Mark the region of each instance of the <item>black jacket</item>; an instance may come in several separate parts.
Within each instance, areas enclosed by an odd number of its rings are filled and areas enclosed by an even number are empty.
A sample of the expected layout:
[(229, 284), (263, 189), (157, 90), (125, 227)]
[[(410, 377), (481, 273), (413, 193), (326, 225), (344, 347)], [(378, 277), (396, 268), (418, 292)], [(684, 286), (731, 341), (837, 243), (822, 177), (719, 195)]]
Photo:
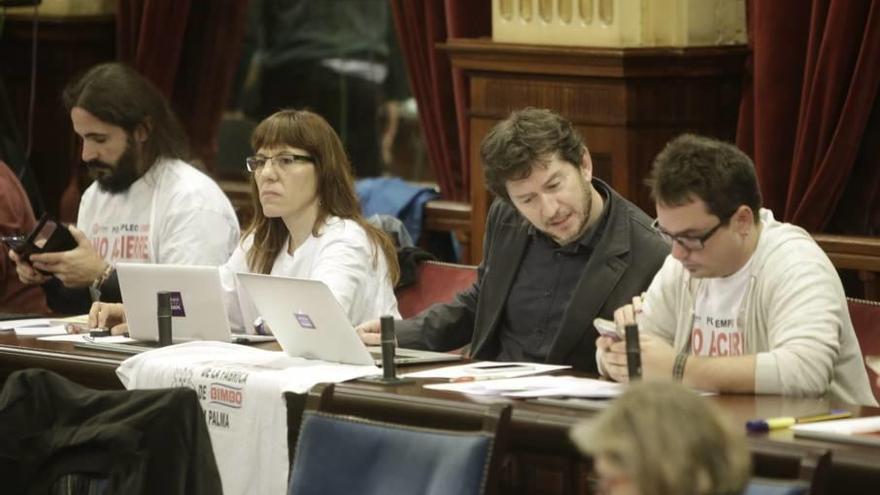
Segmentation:
[(88, 473), (91, 477), (109, 479), (108, 494), (220, 494), (222, 488), (206, 424), (195, 391), (186, 388), (125, 391), (96, 391), (74, 383), (52, 372), (34, 369), (15, 372), (8, 377), (0, 397), (0, 477), (3, 481), (3, 494), (44, 494), (58, 477), (71, 473)]
[[(547, 356), (547, 363), (570, 365), (579, 370), (596, 372), (595, 344), (598, 334), (592, 323), (595, 316), (613, 320), (613, 310), (631, 302), (632, 297), (645, 291), (670, 251), (668, 246), (650, 226), (652, 219), (601, 181), (594, 179), (594, 187), (606, 193), (608, 217), (603, 231), (595, 234), (600, 237), (576, 287), (557, 336)], [(484, 242), (484, 258), (478, 269), (478, 279), (472, 287), (458, 294), (452, 302), (432, 306), (416, 317), (399, 323), (397, 327), (400, 347), (448, 351), (471, 343), (471, 357), (491, 361), (499, 352), (497, 332), (501, 315), (527, 246), (529, 223), (508, 203), (496, 199), (489, 211)]]

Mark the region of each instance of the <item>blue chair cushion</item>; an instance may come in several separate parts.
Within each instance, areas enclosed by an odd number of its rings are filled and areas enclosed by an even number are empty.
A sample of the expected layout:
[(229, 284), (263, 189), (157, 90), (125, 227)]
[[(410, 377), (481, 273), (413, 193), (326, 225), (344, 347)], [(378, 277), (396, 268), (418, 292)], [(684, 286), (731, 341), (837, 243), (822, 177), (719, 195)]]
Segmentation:
[(783, 480), (752, 478), (749, 482), (742, 495), (805, 495), (809, 493), (809, 486), (806, 482), (798, 480)]
[(483, 492), (494, 438), (482, 432), (446, 432), (373, 422), (350, 417), (308, 412), (303, 417), (288, 493), (294, 495), (320, 494), (324, 495), (356, 493), (360, 494), (415, 493), (430, 495), (461, 494), (478, 494)]

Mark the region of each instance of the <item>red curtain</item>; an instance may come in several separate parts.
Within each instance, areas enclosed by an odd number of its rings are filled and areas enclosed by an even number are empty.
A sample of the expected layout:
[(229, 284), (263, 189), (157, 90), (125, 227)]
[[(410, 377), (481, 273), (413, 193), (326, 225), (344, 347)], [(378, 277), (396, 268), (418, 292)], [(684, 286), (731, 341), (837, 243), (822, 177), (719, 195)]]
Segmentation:
[(246, 26), (247, 0), (117, 0), (117, 51), (119, 59), (130, 64), (156, 84), (171, 101), (191, 141), (196, 157), (202, 160), (208, 169), (212, 168), (217, 148), (216, 135), (231, 87)]
[[(831, 225), (856, 233), (868, 233), (875, 228), (879, 209), (875, 207), (880, 179), (876, 141), (878, 117), (875, 112), (880, 76), (880, 8), (879, 1), (861, 2), (821, 0), (777, 0), (764, 2), (748, 0), (749, 36), (753, 51), (750, 67), (752, 76), (743, 95), (737, 139), (739, 145), (754, 157), (766, 204), (780, 217), (812, 231), (821, 231)], [(873, 202), (856, 204), (852, 197)]]
[(469, 133), (466, 111), (468, 107), (466, 79), (462, 71), (452, 69), (447, 55), (435, 47), (436, 43), (444, 42), (449, 37), (478, 37), (491, 35), (491, 2), (476, 2), (472, 0), (390, 0), (402, 52), (407, 64), (411, 86), (418, 105), (419, 116), (430, 161), (444, 199), (460, 201), (469, 201), (468, 137)]

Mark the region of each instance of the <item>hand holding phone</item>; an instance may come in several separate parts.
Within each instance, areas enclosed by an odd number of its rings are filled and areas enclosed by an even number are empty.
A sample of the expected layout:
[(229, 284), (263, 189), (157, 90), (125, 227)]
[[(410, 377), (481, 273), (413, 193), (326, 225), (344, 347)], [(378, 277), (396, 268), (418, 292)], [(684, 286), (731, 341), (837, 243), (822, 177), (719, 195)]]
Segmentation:
[(611, 338), (615, 341), (623, 340), (623, 336), (619, 333), (615, 322), (601, 318), (595, 318), (593, 321), (595, 327), (600, 335)]
[(0, 236), (0, 240), (3, 244), (7, 250), (17, 251), (25, 241), (25, 235), (16, 234), (14, 235), (6, 235)]
[[(36, 253), (68, 251), (77, 247), (77, 243), (67, 227), (50, 218), (48, 214), (44, 214), (27, 237), (19, 236), (8, 236), (3, 238), (3, 242), (9, 245), (21, 260), (30, 262), (30, 255)], [(41, 272), (48, 276), (52, 273)]]

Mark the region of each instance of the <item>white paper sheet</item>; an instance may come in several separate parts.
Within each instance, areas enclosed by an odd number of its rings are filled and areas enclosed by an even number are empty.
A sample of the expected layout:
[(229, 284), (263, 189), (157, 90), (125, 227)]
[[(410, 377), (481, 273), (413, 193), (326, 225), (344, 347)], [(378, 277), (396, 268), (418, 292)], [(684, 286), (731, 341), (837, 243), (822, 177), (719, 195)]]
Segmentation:
[(38, 338), (38, 340), (53, 341), (82, 342), (107, 343), (124, 343), (135, 342), (135, 339), (122, 335), (92, 338), (87, 334), (83, 333), (79, 334), (65, 334), (63, 335), (52, 335)]
[(52, 326), (46, 325), (15, 327), (14, 331), (17, 336), (48, 336), (64, 335), (67, 333), (64, 326)]
[(50, 326), (51, 324), (49, 319), (45, 318), (30, 318), (28, 319), (21, 319), (0, 321), (0, 329), (7, 330), (12, 330), (16, 328), (24, 327), (45, 326)]
[(510, 378), (540, 374), (551, 371), (571, 368), (569, 366), (522, 362), (478, 362), (461, 365), (445, 366), (401, 375), (408, 378), (434, 378), (457, 379), (472, 378), (489, 379)]
[(606, 398), (616, 397), (624, 391), (625, 386), (614, 382), (570, 376), (530, 376), (521, 378), (501, 379), (489, 379), (458, 383), (428, 384), (424, 388), (459, 392), (472, 395), (501, 395), (514, 398), (559, 397)]

